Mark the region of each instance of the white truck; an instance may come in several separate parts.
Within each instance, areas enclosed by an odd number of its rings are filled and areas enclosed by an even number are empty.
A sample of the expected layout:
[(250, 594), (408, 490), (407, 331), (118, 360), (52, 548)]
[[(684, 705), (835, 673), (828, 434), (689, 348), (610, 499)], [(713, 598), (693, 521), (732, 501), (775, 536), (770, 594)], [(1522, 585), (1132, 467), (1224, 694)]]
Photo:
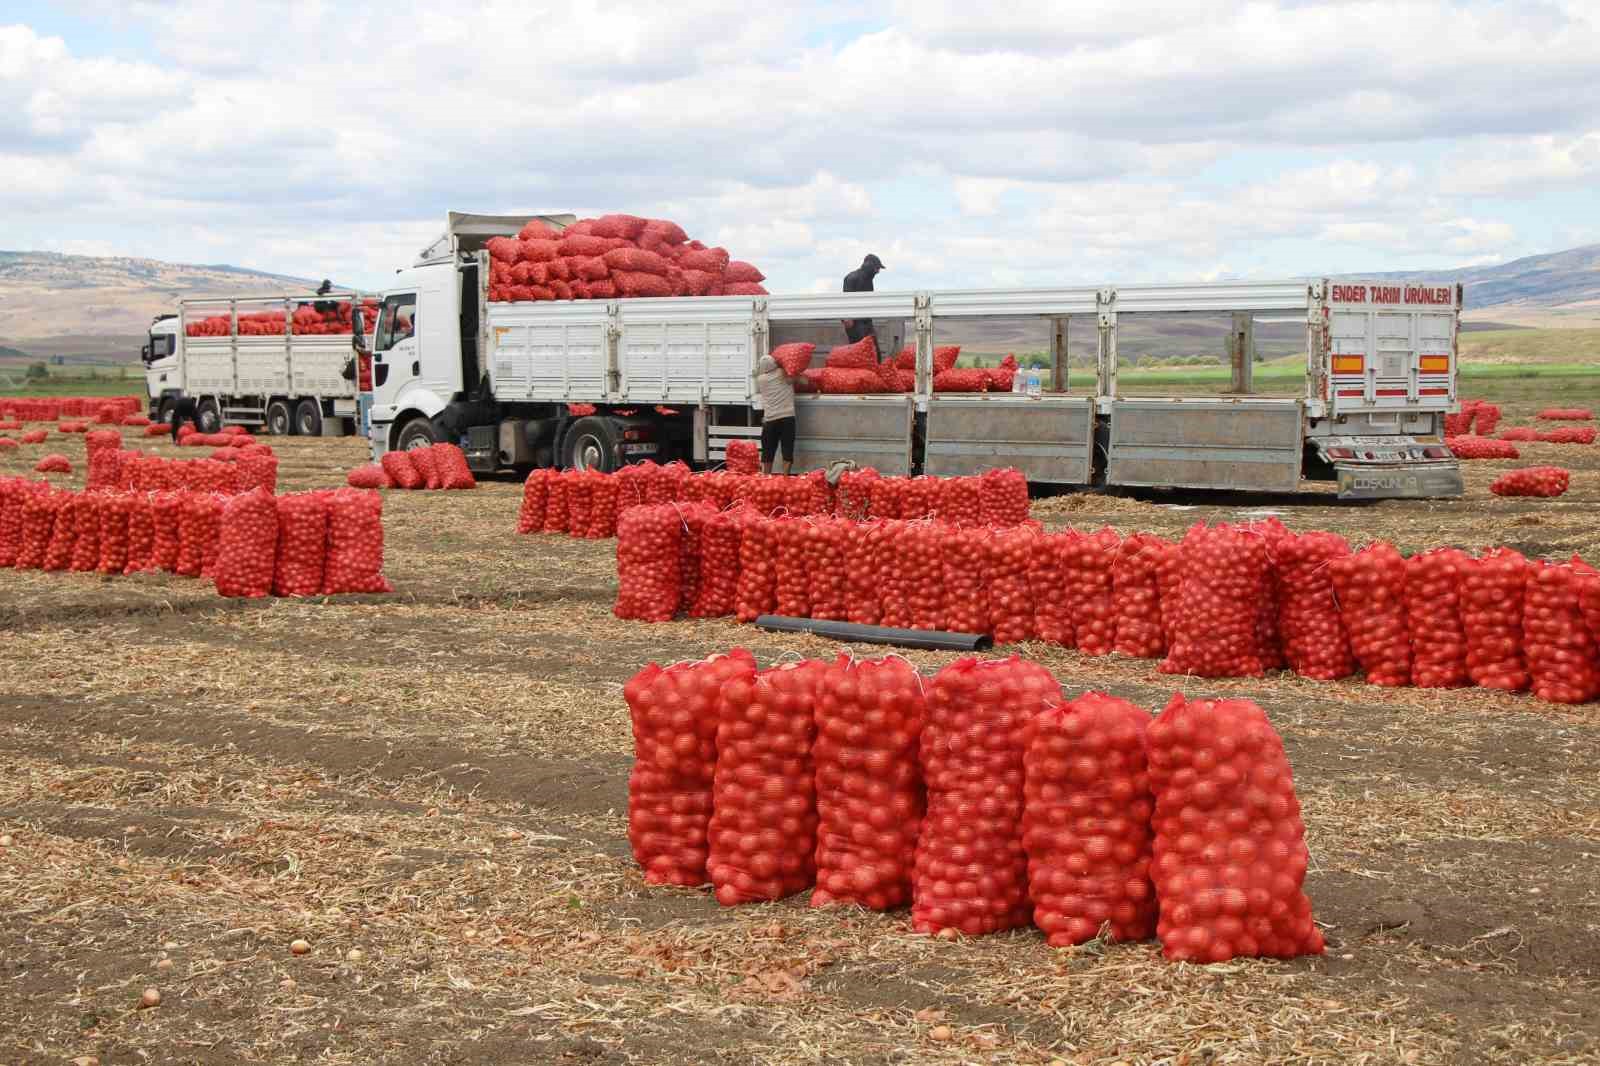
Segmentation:
[(155, 318), (143, 351), (151, 418), (167, 423), (179, 398), (190, 395), (198, 401), (197, 413), (204, 431), (213, 432), (230, 423), (262, 428), (274, 435), (348, 436), (357, 432), (358, 382), (353, 372), (353, 336), (348, 319), (351, 308), (361, 306), (364, 297), (348, 290), (323, 293), (184, 299), (177, 313)]
[[(892, 474), (963, 475), (998, 466), (1019, 467), (1034, 483), (1076, 486), (1137, 486), (1294, 492), (1308, 479), (1335, 480), (1341, 497), (1454, 496), (1463, 491), (1458, 464), (1441, 439), (1443, 415), (1456, 408), (1459, 285), (1333, 283), (1325, 279), (1197, 284), (501, 303), (487, 300), (487, 239), (514, 235), (533, 217), (560, 229), (576, 220), (568, 215), (506, 217), (450, 213), (445, 231), (386, 291), (372, 347), (374, 376), (370, 438), (374, 455), (446, 439), (461, 443), (475, 472), (554, 465), (609, 470), (644, 457), (716, 463), (730, 440), (759, 436), (760, 401), (752, 379), (757, 360), (773, 346), (852, 319), (873, 319), (884, 351), (895, 351), (903, 337), (916, 351), (915, 390), (908, 394), (802, 395), (798, 398), (796, 470), (846, 459)], [(1125, 396), (1118, 393), (1118, 316), (1178, 312), (1232, 312), (1235, 394), (1213, 397)], [(932, 354), (943, 324), (1042, 319), (1052, 336), (1049, 386), (1038, 393), (951, 394), (932, 391)], [(1303, 397), (1250, 395), (1254, 320), (1304, 322), (1308, 367)], [(1092, 394), (1066, 393), (1068, 324), (1093, 324), (1098, 366)]]

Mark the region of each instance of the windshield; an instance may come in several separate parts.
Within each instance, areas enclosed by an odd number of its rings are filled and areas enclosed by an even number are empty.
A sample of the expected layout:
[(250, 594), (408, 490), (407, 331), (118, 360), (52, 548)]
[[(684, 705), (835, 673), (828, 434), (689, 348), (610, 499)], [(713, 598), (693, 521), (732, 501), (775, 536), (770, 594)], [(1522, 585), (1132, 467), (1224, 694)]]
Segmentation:
[(384, 303), (373, 347), (373, 351), (385, 351), (414, 334), (416, 298), (414, 293), (387, 297)]

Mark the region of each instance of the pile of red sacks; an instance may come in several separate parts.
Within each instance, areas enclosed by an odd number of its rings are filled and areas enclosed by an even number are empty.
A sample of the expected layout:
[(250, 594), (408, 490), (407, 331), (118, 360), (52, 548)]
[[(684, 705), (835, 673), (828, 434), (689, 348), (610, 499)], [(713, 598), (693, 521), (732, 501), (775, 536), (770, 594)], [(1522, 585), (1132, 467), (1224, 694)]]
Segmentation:
[(1570, 482), (1570, 472), (1563, 468), (1551, 466), (1537, 466), (1510, 471), (1498, 478), (1489, 488), (1492, 493), (1499, 496), (1527, 496), (1553, 498), (1565, 494)]
[(514, 302), (632, 297), (716, 296), (765, 296), (764, 275), (750, 263), (732, 259), (726, 249), (691, 240), (681, 227), (672, 221), (617, 214), (581, 220), (559, 231), (540, 220), (530, 221), (516, 237), (495, 237), (486, 242), (490, 257), (489, 299), (494, 302)]
[[(312, 301), (289, 312), (283, 309), (239, 314), (238, 320), (238, 336), (283, 336), (287, 328), (294, 335), (350, 335), (353, 331), (353, 309), (350, 301), (340, 301), (332, 311), (317, 311)], [(233, 334), (230, 315), (218, 315), (185, 324), (185, 334), (192, 337), (227, 337)], [(363, 332), (370, 335), (376, 321), (378, 302), (365, 300)]]
[(385, 452), (379, 463), (362, 465), (349, 472), (346, 483), (351, 487), (369, 489), (380, 488), (393, 488), (409, 490), (474, 489), (477, 483), (469, 468), (464, 452), (455, 444), (439, 443), (415, 449)]
[[(30, 422), (56, 422), (62, 419), (92, 419), (103, 424), (119, 424), (124, 417), (137, 415), (146, 410), (147, 402), (139, 396), (121, 396), (117, 397), (66, 397), (50, 398), (28, 397), (0, 397), (0, 421), (21, 423)], [(5, 425), (0, 428), (21, 428), (15, 425)]]
[(629, 840), (647, 883), (695, 887), (709, 883), (722, 906), (785, 898), (813, 888), (812, 907), (851, 903), (881, 912), (911, 903), (912, 928), (925, 933), (981, 935), (1036, 923), (1052, 946), (1076, 945), (1101, 937), (1123, 942), (1159, 937), (1167, 959), (1205, 963), (1252, 956), (1289, 958), (1325, 950), (1303, 887), (1309, 857), (1291, 771), (1281, 739), (1262, 710), (1250, 701), (1189, 701), (1177, 694), (1157, 718), (1131, 703), (1091, 692), (1069, 702), (1047, 669), (1020, 658), (959, 660), (925, 680), (903, 659), (802, 661), (759, 672), (749, 651), (740, 649), (702, 661), (644, 668), (623, 687), (637, 744), (629, 792)]

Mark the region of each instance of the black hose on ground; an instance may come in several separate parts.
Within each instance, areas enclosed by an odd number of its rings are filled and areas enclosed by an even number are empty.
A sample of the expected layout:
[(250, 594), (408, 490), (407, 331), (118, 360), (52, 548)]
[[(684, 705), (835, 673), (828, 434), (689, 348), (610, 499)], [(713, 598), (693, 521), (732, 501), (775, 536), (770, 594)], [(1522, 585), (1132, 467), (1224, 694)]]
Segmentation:
[(794, 632), (809, 633), (847, 643), (886, 644), (918, 649), (954, 651), (982, 651), (993, 647), (992, 635), (906, 629), (834, 621), (763, 614), (754, 621), (758, 627), (777, 632)]

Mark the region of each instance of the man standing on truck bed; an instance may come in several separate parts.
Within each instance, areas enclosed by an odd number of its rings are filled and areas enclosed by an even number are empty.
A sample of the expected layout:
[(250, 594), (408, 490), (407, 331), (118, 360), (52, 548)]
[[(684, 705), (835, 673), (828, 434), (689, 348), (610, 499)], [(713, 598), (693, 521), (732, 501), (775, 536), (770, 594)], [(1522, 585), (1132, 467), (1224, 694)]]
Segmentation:
[(773, 461), (781, 445), (784, 475), (791, 474), (796, 437), (795, 394), (793, 382), (784, 368), (770, 355), (764, 355), (759, 362), (756, 377), (756, 384), (763, 403), (763, 415), (761, 439), (762, 474), (772, 474)]
[[(868, 254), (859, 268), (846, 274), (843, 283), (843, 292), (874, 292), (874, 276), (886, 269), (879, 258), (874, 254)], [(857, 319), (844, 321), (847, 338), (850, 343), (855, 343), (874, 332), (874, 326), (871, 319)]]

